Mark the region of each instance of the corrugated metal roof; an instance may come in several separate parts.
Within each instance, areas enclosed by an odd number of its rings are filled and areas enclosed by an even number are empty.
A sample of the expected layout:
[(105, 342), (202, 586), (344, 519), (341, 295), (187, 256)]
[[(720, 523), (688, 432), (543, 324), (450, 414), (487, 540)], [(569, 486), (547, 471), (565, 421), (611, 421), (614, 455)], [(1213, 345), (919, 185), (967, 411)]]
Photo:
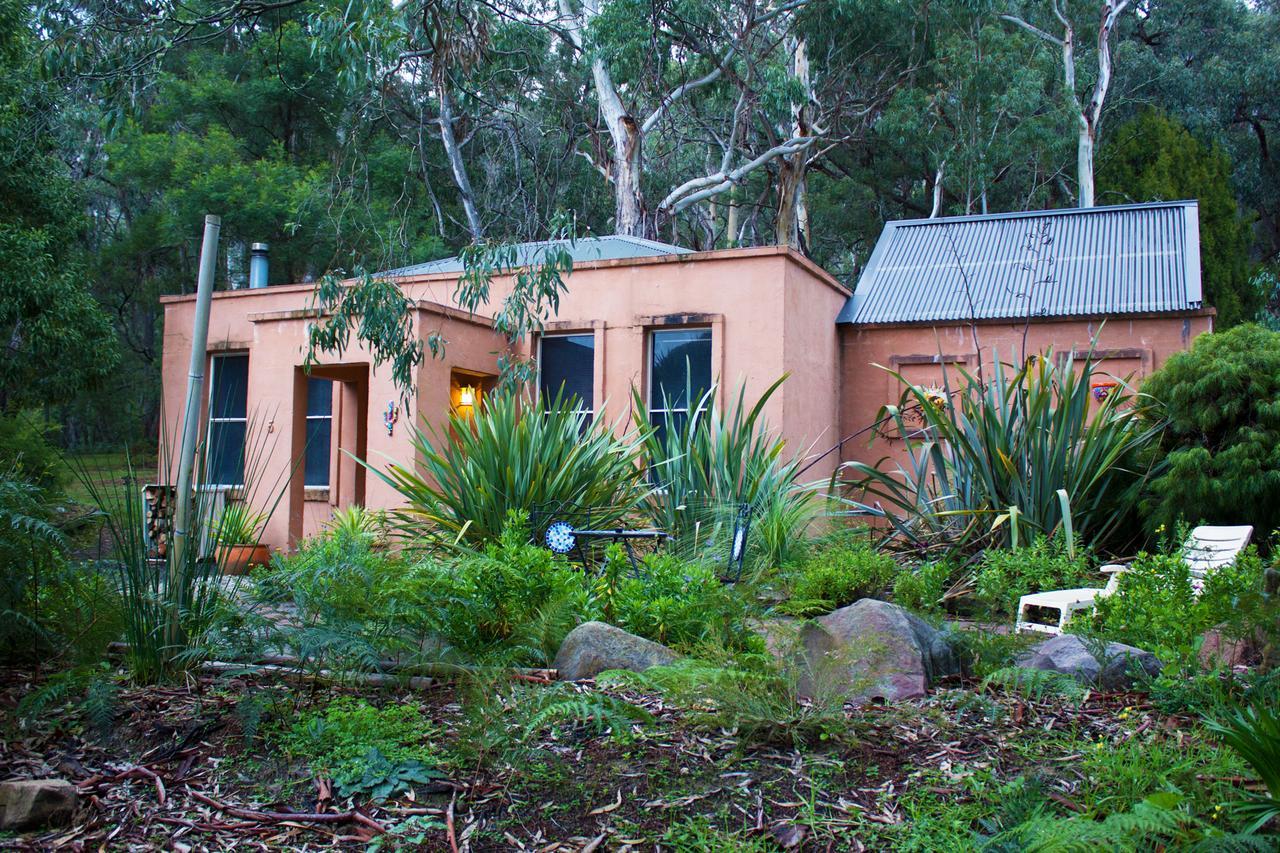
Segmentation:
[(865, 324), (1015, 318), (1068, 316), (1187, 311), (1202, 308), (1197, 202), (1173, 202), (888, 222), (852, 295), (841, 312), (837, 322)]
[[(559, 244), (568, 247), (574, 263), (668, 255), (689, 254), (692, 250), (670, 244), (622, 235), (609, 235), (605, 236), (579, 238), (571, 244), (567, 240), (531, 242), (517, 245), (516, 250), (520, 265), (526, 265), (535, 261), (540, 253), (550, 246)], [(461, 257), (456, 256), (381, 272), (379, 276), (412, 276), (436, 273), (460, 273), (464, 269)]]

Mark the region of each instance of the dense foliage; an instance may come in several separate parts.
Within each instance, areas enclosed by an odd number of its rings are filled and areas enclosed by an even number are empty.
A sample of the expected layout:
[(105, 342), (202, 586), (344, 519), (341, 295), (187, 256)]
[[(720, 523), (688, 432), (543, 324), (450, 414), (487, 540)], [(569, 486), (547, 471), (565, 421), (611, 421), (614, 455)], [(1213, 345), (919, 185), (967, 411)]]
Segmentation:
[(419, 462), (390, 464), (385, 472), (371, 465), (369, 469), (397, 490), (409, 507), (401, 513), (410, 535), (433, 536), (444, 530), (451, 537), (479, 543), (498, 535), (512, 510), (527, 513), (556, 511), (566, 507), (593, 513), (593, 523), (607, 525), (634, 508), (639, 497), (636, 447), (631, 437), (618, 438), (605, 421), (585, 419), (572, 400), (557, 400), (539, 412), (536, 403), (514, 394), (489, 394), (474, 415), (454, 411), (445, 430), (412, 428), (412, 445)]
[(880, 416), (904, 437), (906, 463), (885, 459), (876, 467), (853, 461), (842, 466), (853, 508), (886, 519), (902, 542), (921, 551), (982, 541), (1014, 545), (1061, 531), (1070, 539), (1072, 531), (1101, 545), (1108, 537), (1122, 535), (1134, 494), (1147, 475), (1138, 456), (1158, 438), (1160, 426), (1137, 417), (1134, 395), (1119, 387), (1097, 404), (1090, 389), (1097, 367), (1090, 361), (1060, 360), (1048, 353), (1028, 359), (1016, 370), (998, 362), (987, 367), (988, 375), (960, 370), (944, 375), (943, 389), (921, 388), (895, 372), (904, 389), (900, 404), (885, 407)]
[[(169, 6), (142, 20), (117, 4), (91, 8), (71, 0), (5, 6), (0, 184), (5, 197), (0, 312), (6, 338), (22, 317), (25, 348), (4, 363), (2, 395), (58, 398), (63, 441), (80, 445), (139, 438), (158, 424), (159, 296), (191, 290), (201, 215), (213, 211), (224, 218), (218, 286), (243, 285), (250, 242), (271, 243), (273, 282), (322, 280), (327, 273), (384, 270), (462, 250), (547, 237), (566, 210), (576, 233), (633, 233), (702, 248), (791, 242), (851, 284), (886, 219), (1074, 205), (1079, 195), (1072, 95), (1088, 98), (1098, 63), (1093, 4), (1075, 1), (1062, 7), (1076, 34), (1077, 92), (1068, 92), (1058, 47), (1002, 15), (1011, 14), (1052, 35), (1062, 24), (1040, 3), (801, 1), (758, 15), (750, 4), (695, 2), (690, 8), (623, 2), (568, 4), (555, 24), (525, 3), (304, 3), (288, 0), (265, 10), (234, 0), (214, 1), (194, 23)], [(1274, 290), (1274, 276), (1254, 269), (1276, 258), (1280, 188), (1274, 168), (1277, 14), (1272, 4), (1162, 0), (1124, 9), (1111, 36), (1112, 86), (1094, 130), (1100, 203), (1190, 196), (1200, 198), (1206, 290), (1224, 324), (1246, 319)], [(97, 376), (103, 386), (69, 399), (68, 391)], [(50, 363), (63, 369), (40, 376), (31, 366)]]
[(1222, 147), (1199, 140), (1174, 118), (1149, 107), (1130, 120), (1115, 128), (1102, 154), (1098, 178), (1101, 204), (1130, 203), (1135, 201), (1196, 199), (1198, 204), (1202, 272), (1205, 301), (1216, 308), (1219, 329), (1255, 318), (1266, 297), (1251, 280), (1250, 247), (1252, 225), (1241, 212), (1231, 186), (1231, 162)]
[(81, 236), (86, 223), (83, 190), (62, 158), (54, 88), (33, 82), (28, 70), (38, 44), (28, 29), (28, 7), (17, 0), (0, 2), (0, 336), (6, 343), (0, 362), (0, 414), (13, 405), (41, 405), (64, 401), (111, 373), (118, 356), (109, 320), (84, 278)]
[(1189, 351), (1175, 354), (1143, 384), (1143, 392), (1161, 404), (1148, 412), (1152, 423), (1165, 423), (1157, 448), (1166, 468), (1152, 481), (1142, 506), (1150, 528), (1174, 526), (1178, 521), (1229, 524), (1252, 523), (1263, 536), (1280, 526), (1280, 334), (1250, 324), (1197, 338)]

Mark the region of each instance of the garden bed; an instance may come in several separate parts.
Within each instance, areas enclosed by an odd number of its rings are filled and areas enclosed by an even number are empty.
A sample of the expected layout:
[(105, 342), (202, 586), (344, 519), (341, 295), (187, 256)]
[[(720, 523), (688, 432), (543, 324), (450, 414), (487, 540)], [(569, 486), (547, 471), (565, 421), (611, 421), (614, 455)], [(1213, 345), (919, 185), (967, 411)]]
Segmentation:
[[(623, 740), (578, 721), (547, 727), (509, 756), (467, 770), (463, 701), (455, 684), (445, 682), (414, 692), (374, 691), (363, 694), (373, 706), (413, 706), (443, 774), (385, 802), (340, 802), (330, 781), (281, 749), (279, 733), (288, 720), (253, 719), (245, 712), (245, 698), (272, 691), (300, 713), (323, 707), (352, 692), (291, 688), (265, 677), (197, 678), (186, 686), (121, 690), (113, 700), (105, 736), (94, 734), (90, 720), (71, 717), (53, 726), (7, 731), (0, 758), (9, 776), (68, 778), (82, 793), (73, 824), (40, 835), (8, 838), (7, 846), (130, 849), (173, 845), (176, 849), (386, 845), (445, 850), (718, 849), (968, 847), (1037, 813), (1049, 819), (1099, 820), (1127, 810), (1153, 792), (1178, 790), (1190, 817), (1212, 823), (1215, 805), (1238, 796), (1243, 769), (1227, 751), (1205, 739), (1192, 719), (1159, 713), (1138, 694), (1091, 694), (1077, 707), (1052, 696), (1042, 700), (963, 688), (938, 690), (926, 700), (846, 710), (847, 732), (837, 740), (797, 748), (789, 743), (744, 743), (730, 731), (710, 729), (656, 695), (616, 690), (615, 695), (647, 709), (654, 719)], [(2, 703), (7, 717), (32, 684), (31, 671), (4, 671)]]

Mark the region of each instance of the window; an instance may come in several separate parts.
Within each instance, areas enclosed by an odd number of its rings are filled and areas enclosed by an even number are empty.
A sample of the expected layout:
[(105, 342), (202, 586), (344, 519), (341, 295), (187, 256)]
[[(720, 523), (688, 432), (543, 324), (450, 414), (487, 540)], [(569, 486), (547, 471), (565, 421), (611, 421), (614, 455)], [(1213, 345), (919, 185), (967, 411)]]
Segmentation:
[(711, 386), (711, 329), (686, 329), (652, 331), (650, 346), (650, 382), (649, 405), (651, 422), (657, 427), (660, 439), (668, 427), (681, 425), (687, 418), (690, 406), (695, 404)]
[(304, 463), (304, 486), (323, 488), (330, 486), (330, 471), (332, 424), (333, 382), (325, 379), (309, 378), (307, 383), (306, 444)]
[(245, 354), (215, 356), (211, 360), (211, 376), (209, 406), (207, 449), (207, 479), (210, 485), (227, 486), (242, 486), (244, 477), (244, 461), (247, 426), (247, 385), (249, 357)]
[(561, 393), (565, 398), (576, 397), (578, 410), (589, 415), (594, 412), (594, 348), (595, 340), (593, 334), (570, 334), (566, 335), (544, 335), (541, 339), (541, 349), (539, 363), (539, 390), (545, 404), (549, 404)]

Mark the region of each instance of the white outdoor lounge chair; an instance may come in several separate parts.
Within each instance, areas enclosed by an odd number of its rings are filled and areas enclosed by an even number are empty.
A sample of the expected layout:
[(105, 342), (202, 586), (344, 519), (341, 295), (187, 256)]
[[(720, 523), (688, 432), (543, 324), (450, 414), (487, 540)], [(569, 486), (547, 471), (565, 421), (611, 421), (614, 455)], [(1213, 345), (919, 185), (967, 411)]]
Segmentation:
[[(1014, 630), (1061, 634), (1076, 611), (1092, 609), (1097, 598), (1111, 595), (1117, 590), (1119, 575), (1129, 568), (1121, 563), (1101, 566), (1100, 571), (1110, 576), (1105, 588), (1080, 588), (1042, 592), (1021, 596)], [(1203, 589), (1205, 577), (1215, 569), (1231, 564), (1250, 541), (1253, 527), (1247, 526), (1201, 526), (1193, 530), (1184, 548), (1184, 559), (1189, 568), (1194, 593), (1198, 596)], [(1030, 608), (1043, 608), (1058, 611), (1059, 617), (1056, 624), (1028, 621)]]

